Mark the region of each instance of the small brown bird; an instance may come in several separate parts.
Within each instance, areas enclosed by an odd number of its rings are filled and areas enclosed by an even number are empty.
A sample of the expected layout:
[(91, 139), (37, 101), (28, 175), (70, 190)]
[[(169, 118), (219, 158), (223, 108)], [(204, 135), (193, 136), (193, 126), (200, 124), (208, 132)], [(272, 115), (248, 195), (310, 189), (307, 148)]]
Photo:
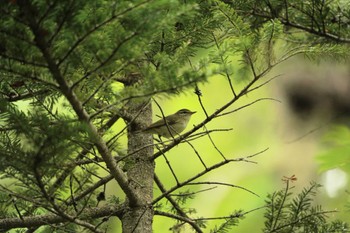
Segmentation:
[(197, 112), (193, 111), (191, 111), (187, 109), (181, 109), (175, 113), (155, 122), (142, 131), (148, 133), (157, 134), (158, 136), (163, 137), (169, 138), (174, 137), (180, 134), (186, 127), (192, 115), (193, 114)]

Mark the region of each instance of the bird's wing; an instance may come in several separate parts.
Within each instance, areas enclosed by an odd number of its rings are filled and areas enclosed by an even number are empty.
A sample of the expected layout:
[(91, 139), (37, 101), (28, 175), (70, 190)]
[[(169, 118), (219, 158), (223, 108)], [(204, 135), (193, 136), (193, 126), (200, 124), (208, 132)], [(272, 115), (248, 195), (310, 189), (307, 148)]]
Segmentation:
[[(164, 125), (165, 119), (164, 121), (164, 117), (163, 119), (157, 121), (152, 124), (143, 131), (146, 131), (151, 130), (155, 128), (157, 128), (163, 125)], [(177, 121), (173, 120), (169, 119), (171, 120), (167, 120), (167, 123), (169, 126), (175, 124), (176, 122)]]

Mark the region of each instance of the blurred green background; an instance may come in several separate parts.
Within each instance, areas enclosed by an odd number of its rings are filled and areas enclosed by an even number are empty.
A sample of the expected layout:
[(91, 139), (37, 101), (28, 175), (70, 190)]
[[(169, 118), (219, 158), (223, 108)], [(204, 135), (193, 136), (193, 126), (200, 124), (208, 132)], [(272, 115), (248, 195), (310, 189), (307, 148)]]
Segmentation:
[[(209, 174), (200, 180), (224, 182), (244, 187), (259, 195), (255, 196), (241, 189), (219, 186), (212, 190), (198, 194), (195, 199), (188, 202), (188, 207), (195, 208), (198, 213), (198, 217), (213, 217), (224, 216), (240, 209), (247, 211), (263, 206), (267, 194), (283, 188), (284, 184), (281, 179), (285, 176), (289, 177), (294, 175), (298, 178), (295, 184), (295, 194), (312, 181), (320, 182), (323, 186), (315, 204), (321, 204), (327, 210), (339, 209), (340, 213), (329, 217), (348, 220), (349, 213), (346, 207), (349, 195), (345, 192), (347, 187), (347, 175), (338, 170), (321, 171), (316, 157), (325, 149), (324, 136), (336, 122), (333, 118), (332, 109), (325, 108), (328, 99), (320, 99), (321, 105), (321, 110), (311, 109), (306, 115), (301, 117), (291, 109), (289, 91), (291, 84), (303, 89), (302, 82), (309, 79), (320, 83), (335, 76), (346, 78), (347, 71), (344, 66), (324, 63), (316, 64), (302, 58), (292, 60), (280, 67), (262, 80), (265, 81), (277, 75), (281, 75), (267, 85), (249, 94), (233, 105), (232, 110), (261, 98), (272, 98), (279, 101), (264, 100), (229, 115), (215, 119), (208, 124), (208, 129), (221, 129), (232, 128), (232, 131), (212, 133), (212, 138), (222, 153), (228, 158), (235, 158), (247, 156), (268, 148), (267, 151), (253, 158), (258, 164), (242, 162), (232, 163)], [(203, 167), (191, 147), (184, 143), (170, 151), (167, 156), (180, 181), (185, 179), (199, 172)], [(229, 88), (227, 80), (219, 75), (210, 78), (208, 83), (200, 86), (203, 95), (202, 100), (205, 107), (209, 114), (225, 103), (232, 94)], [(192, 89), (175, 98), (157, 98), (166, 115), (174, 112), (182, 108), (188, 108), (197, 112), (191, 119), (190, 126), (202, 121), (205, 117), (196, 96)], [(221, 160), (220, 154), (215, 150), (207, 137), (203, 137), (193, 143), (208, 167)], [(259, 232), (263, 227), (263, 216), (264, 210), (258, 210), (248, 214), (238, 227), (233, 229), (234, 232)], [(160, 157), (156, 162), (156, 171), (158, 175), (169, 188), (176, 183), (164, 159)], [(172, 226), (174, 222), (161, 216), (155, 218), (154, 232), (163, 232)], [(245, 81), (234, 82), (236, 91), (244, 86)], [(189, 187), (195, 190), (200, 190), (213, 186)], [(208, 229), (212, 227), (219, 222), (208, 221)], [(162, 115), (154, 104), (154, 114)], [(332, 79), (331, 82), (337, 82), (340, 78), (336, 80)], [(331, 89), (325, 84), (325, 88)]]
[[(277, 77), (266, 85), (245, 96), (233, 105), (230, 111), (261, 98), (272, 98), (257, 102), (250, 106), (234, 113), (215, 119), (207, 125), (207, 129), (233, 129), (229, 131), (215, 132), (211, 134), (213, 140), (220, 151), (228, 158), (236, 158), (248, 156), (268, 148), (265, 152), (251, 159), (257, 163), (238, 162), (228, 164), (204, 176), (200, 181), (212, 181), (228, 183), (243, 187), (255, 193), (258, 197), (242, 189), (215, 185), (191, 186), (183, 188), (180, 191), (197, 191), (209, 188), (213, 189), (197, 194), (195, 198), (187, 202), (186, 206), (197, 210), (191, 217), (217, 217), (229, 215), (236, 210), (248, 211), (264, 206), (267, 194), (284, 188), (286, 184), (280, 179), (296, 175), (297, 181), (293, 183), (295, 195), (312, 181), (322, 184), (321, 192), (316, 197), (315, 204), (321, 204), (325, 210), (339, 210), (337, 214), (329, 215), (330, 220), (334, 219), (349, 220), (349, 209), (347, 205), (349, 196), (346, 191), (348, 186), (346, 173), (338, 169), (320, 169), (319, 155), (326, 151), (329, 145), (325, 143), (325, 135), (332, 129), (334, 124), (339, 124), (333, 114), (331, 106), (326, 107), (327, 100), (318, 96), (320, 104), (303, 112), (293, 109), (290, 91), (291, 87), (296, 86), (298, 91), (304, 88), (303, 82), (312, 80), (324, 84), (326, 89), (331, 90), (326, 81), (336, 82), (347, 78), (347, 70), (344, 65), (339, 65), (324, 63), (314, 63), (301, 57), (291, 60), (263, 78), (262, 82)], [(203, 166), (193, 150), (188, 144), (184, 143), (174, 148), (166, 154), (169, 161), (180, 182), (185, 180), (203, 170)], [(201, 108), (198, 97), (191, 88), (175, 97), (154, 97), (160, 105), (165, 115), (171, 114), (182, 108), (186, 108), (198, 112), (192, 116), (186, 131), (206, 118)], [(232, 95), (226, 78), (219, 76), (212, 76), (208, 82), (199, 86), (202, 93), (202, 101), (209, 115), (228, 100)], [(264, 224), (264, 208), (247, 214), (237, 227), (233, 228), (231, 232), (261, 232)], [(207, 136), (194, 141), (191, 141), (207, 166), (210, 166), (222, 160), (221, 156), (215, 149)], [(159, 157), (156, 161), (156, 172), (167, 188), (172, 187), (176, 183), (163, 157)], [(160, 216), (155, 216), (154, 223), (154, 233), (167, 232), (174, 224), (173, 220)], [(233, 80), (236, 91), (244, 87), (247, 81), (237, 81)], [(154, 103), (154, 121), (162, 114)], [(208, 231), (222, 221), (208, 221)], [(108, 189), (111, 194), (118, 188), (112, 184)], [(308, 87), (307, 91), (313, 96), (315, 93)], [(155, 197), (160, 193), (155, 187)], [(115, 221), (117, 228), (120, 223)]]

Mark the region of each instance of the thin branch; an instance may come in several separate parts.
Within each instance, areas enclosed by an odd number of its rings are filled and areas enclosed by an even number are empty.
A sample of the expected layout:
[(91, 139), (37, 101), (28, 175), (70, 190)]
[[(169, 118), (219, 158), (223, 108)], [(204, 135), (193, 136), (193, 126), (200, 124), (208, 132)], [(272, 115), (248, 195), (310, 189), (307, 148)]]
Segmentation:
[[(169, 201), (180, 216), (189, 220), (191, 221), (185, 221), (188, 223), (195, 229), (197, 233), (202, 233), (202, 231), (198, 225), (187, 216), (187, 215), (182, 209), (179, 205), (171, 196), (167, 195), (164, 197)], [(154, 180), (161, 192), (165, 194), (166, 190), (164, 186), (157, 175), (155, 173), (154, 176)], [(156, 209), (155, 212), (157, 211)]]
[(188, 144), (193, 150), (195, 153), (197, 157), (200, 161), (202, 165), (203, 165), (205, 169), (208, 169), (206, 164), (204, 162), (200, 154), (199, 153), (190, 141), (186, 139), (184, 139), (184, 142)]
[[(207, 134), (210, 134), (214, 132), (224, 132), (231, 131), (234, 129), (232, 128), (224, 128), (222, 129), (217, 129), (207, 130), (203, 132), (195, 133), (191, 135), (188, 138), (187, 136), (187, 141), (192, 141), (202, 137), (207, 136)], [(170, 142), (170, 140), (167, 141)], [(183, 143), (182, 141), (181, 143)]]
[(212, 33), (213, 38), (216, 46), (219, 52), (220, 59), (222, 64), (224, 65), (225, 71), (225, 75), (229, 83), (230, 88), (232, 93), (233, 93), (234, 96), (236, 96), (236, 94), (234, 90), (230, 75), (228, 72), (227, 65), (225, 60), (223, 56), (220, 51), (220, 46), (216, 38), (214, 33)]
[(257, 87), (251, 88), (254, 84), (264, 76), (273, 68), (277, 65), (285, 61), (289, 58), (297, 54), (301, 53), (301, 51), (298, 51), (291, 53), (281, 58), (280, 60), (268, 67), (260, 73), (259, 74), (255, 73), (255, 70), (254, 65), (251, 60), (250, 65), (254, 75), (254, 78), (233, 98), (210, 115), (199, 124), (195, 126), (189, 131), (174, 139), (172, 143), (168, 144), (165, 148), (158, 152), (154, 154), (153, 159), (155, 159), (167, 151), (168, 151), (180, 143), (194, 132), (205, 125), (229, 107), (244, 95), (248, 93), (251, 89), (255, 89), (260, 87), (261, 85), (265, 85), (267, 82), (264, 83)]
[(225, 110), (229, 107), (249, 91), (250, 87), (271, 69), (273, 67), (269, 67), (269, 68), (265, 70), (261, 73), (258, 75), (256, 75), (254, 79), (250, 82), (233, 98), (210, 115), (200, 123), (192, 128), (191, 130), (174, 139), (173, 142), (168, 145), (160, 152), (156, 153), (153, 157), (153, 159), (155, 159), (167, 151), (168, 151), (180, 143), (186, 138), (190, 136), (191, 134), (199, 129), (205, 125), (213, 119), (219, 114)]
[(301, 222), (306, 219), (310, 218), (316, 215), (325, 215), (333, 213), (338, 213), (337, 209), (332, 211), (323, 211), (315, 212), (311, 214), (304, 216), (300, 218), (297, 218), (296, 220), (283, 225), (279, 225), (278, 227), (273, 229), (268, 232), (281, 232), (280, 230), (291, 225), (293, 225)]
[[(303, 25), (299, 24), (295, 22), (291, 22), (290, 18), (289, 20), (281, 18), (278, 18), (281, 23), (287, 26), (288, 26), (302, 30), (306, 32), (308, 32), (315, 35), (341, 43), (350, 43), (350, 38), (342, 37), (339, 36), (328, 32), (326, 31), (315, 30), (313, 27), (307, 27)], [(267, 19), (271, 19), (271, 16), (269, 15), (261, 14), (263, 13), (252, 12), (252, 15), (259, 17), (265, 18)]]
[(12, 97), (8, 97), (7, 100), (7, 101), (12, 102), (20, 101), (21, 100), (25, 100), (30, 98), (34, 98), (39, 95), (48, 94), (51, 92), (48, 90), (41, 90), (39, 91), (33, 92), (20, 95)]
[[(172, 219), (175, 219), (180, 221), (185, 222), (191, 225), (196, 223), (195, 222), (194, 220), (187, 217), (180, 216), (175, 214), (172, 214), (167, 212), (156, 210), (154, 211), (154, 215), (156, 215), (168, 217)], [(198, 233), (204, 232), (199, 228), (194, 230)]]
[[(52, 206), (56, 214), (71, 222), (73, 222), (90, 230), (93, 232), (102, 233), (102, 231), (95, 230), (95, 226), (87, 222), (81, 220), (76, 217), (78, 216), (72, 216), (68, 214), (63, 210), (55, 203), (54, 198), (49, 195), (46, 190), (45, 187), (44, 183), (42, 182), (42, 178), (39, 171), (39, 167), (41, 162), (41, 149), (39, 149), (39, 151), (36, 156), (33, 165), (34, 176), (36, 180), (36, 182), (41, 192), (44, 197)], [(47, 141), (45, 141), (42, 146), (41, 148), (45, 148)]]
[(229, 186), (229, 187), (241, 189), (250, 193), (258, 197), (260, 197), (259, 195), (252, 191), (241, 186), (231, 184), (222, 182), (205, 181), (200, 181), (202, 182), (192, 182), (185, 185), (214, 185)]
[[(111, 80), (111, 76), (107, 78), (107, 81), (105, 80), (98, 85), (95, 89), (86, 99), (86, 100), (83, 101), (82, 105), (84, 106), (92, 99), (93, 99), (96, 94), (104, 87), (109, 83), (107, 82)], [(73, 88), (75, 87), (70, 87)]]
[(100, 109), (94, 113), (90, 116), (91, 119), (95, 117), (101, 113), (102, 112), (111, 109), (117, 105), (124, 102), (139, 98), (151, 97), (157, 94), (164, 93), (168, 93), (178, 89), (178, 88), (182, 88), (187, 86), (195, 82), (196, 81), (190, 81), (188, 82), (183, 84), (176, 87), (170, 87), (167, 89), (158, 90), (143, 94), (135, 95), (126, 97), (117, 101), (117, 102), (111, 104)]
[(166, 163), (169, 168), (169, 169), (171, 172), (177, 184), (179, 184), (179, 181), (176, 175), (176, 174), (173, 169), (170, 163), (165, 154), (163, 154), (164, 160), (165, 158)]
[(221, 220), (225, 220), (235, 218), (240, 218), (248, 214), (256, 211), (262, 209), (266, 208), (266, 206), (262, 206), (245, 212), (241, 212), (234, 214), (226, 216), (214, 217), (198, 218), (192, 219), (174, 214), (162, 211), (156, 210), (154, 212), (155, 216), (156, 215), (167, 217), (191, 224), (192, 222), (201, 221), (206, 221)]
[(98, 25), (97, 25), (88, 31), (73, 44), (72, 46), (57, 64), (59, 67), (62, 62), (66, 60), (66, 59), (82, 42), (93, 33), (95, 32), (102, 27), (112, 22), (116, 19), (125, 14), (151, 1), (152, 0), (147, 0), (145, 1), (144, 1), (134, 5), (131, 7), (119, 13), (114, 15), (110, 18), (103, 22)]
[(256, 80), (259, 79), (259, 75), (258, 77), (257, 72), (255, 68), (253, 60), (250, 53), (249, 48), (246, 48), (245, 53), (244, 51), (245, 57), (246, 57), (248, 61), (248, 65), (249, 65), (252, 72), (254, 79), (252, 80)]
[(275, 222), (272, 225), (272, 229), (275, 229), (278, 223), (279, 218), (282, 212), (282, 210), (286, 201), (288, 196), (288, 192), (290, 191), (290, 185), (289, 187), (290, 183), (288, 179), (286, 182), (286, 186), (284, 192), (283, 197), (280, 204), (279, 203), (279, 208), (277, 214), (275, 218)]
[(110, 181), (113, 180), (113, 176), (112, 175), (108, 175), (104, 177), (99, 179), (98, 181), (91, 186), (86, 189), (82, 192), (78, 194), (74, 197), (69, 197), (69, 201), (65, 204), (70, 205), (71, 205), (76, 202), (80, 200), (94, 191), (98, 188), (106, 184)]
[[(76, 1), (72, 0), (65, 6), (66, 10), (64, 14), (62, 15), (64, 15), (60, 20), (60, 21), (57, 25), (56, 29), (52, 35), (48, 40), (48, 43), (51, 45), (57, 35), (59, 34), (65, 23), (68, 17), (69, 16), (70, 16), (74, 9), (73, 4), (74, 3), (76, 3)], [(61, 2), (58, 0), (54, 3)]]
[[(135, 32), (133, 33), (132, 33), (121, 41), (113, 50), (109, 55), (108, 57), (92, 70), (86, 72), (86, 74), (79, 80), (82, 80), (86, 78), (99, 70), (103, 67), (105, 67), (112, 59), (122, 46), (122, 45), (136, 36), (138, 34)], [(74, 89), (75, 85), (80, 82), (75, 82), (71, 88)]]
[[(172, 138), (174, 139), (174, 135), (175, 136), (179, 135), (179, 133), (175, 132), (174, 128), (170, 128), (170, 127), (166, 118), (164, 114), (163, 110), (158, 102), (153, 98), (153, 100), (157, 106), (160, 111), (162, 116), (161, 117), (163, 120), (164, 118), (165, 127), (166, 125), (167, 130)], [(163, 153), (162, 153), (163, 155), (165, 154)], [(160, 149), (159, 151), (161, 151)]]
[(0, 56), (4, 58), (5, 59), (7, 59), (15, 61), (20, 63), (20, 64), (36, 67), (44, 68), (48, 68), (49, 67), (45, 64), (37, 63), (29, 61), (26, 59), (21, 59), (17, 57), (12, 57), (8, 55), (0, 53)]
[(281, 103), (281, 101), (273, 98), (260, 98), (256, 100), (242, 106), (230, 111), (222, 113), (223, 114), (218, 114), (217, 117), (221, 117), (226, 115), (231, 114), (238, 111), (248, 107), (258, 102), (268, 100), (275, 101)]
[(196, 191), (191, 192), (187, 193), (174, 194), (174, 193), (169, 196), (174, 197), (172, 196), (176, 197), (179, 197), (192, 196), (196, 194), (209, 191), (217, 188), (217, 186), (215, 186), (213, 187), (207, 188)]
[(10, 196), (12, 196), (18, 199), (21, 199), (27, 202), (31, 203), (35, 206), (39, 206), (48, 211), (54, 213), (52, 210), (51, 206), (48, 205), (48, 204), (40, 202), (40, 201), (33, 198), (27, 195), (24, 195), (17, 192), (15, 192), (8, 188), (3, 185), (0, 184), (0, 189), (3, 193), (7, 193)]
[(54, 8), (57, 4), (59, 1), (60, 0), (56, 0), (54, 1), (46, 4), (48, 5), (48, 6), (46, 10), (42, 15), (39, 19), (38, 17), (38, 25), (42, 24), (45, 18), (49, 15), (50, 11), (54, 9)]
[(114, 159), (111, 154), (111, 152), (103, 139), (99, 134), (97, 129), (90, 121), (90, 116), (83, 107), (81, 102), (75, 94), (70, 88), (67, 82), (62, 75), (60, 70), (54, 59), (50, 53), (46, 42), (43, 37), (40, 36), (39, 30), (32, 12), (33, 12), (31, 3), (24, 1), (19, 1), (18, 4), (25, 15), (29, 23), (31, 29), (36, 38), (36, 43), (48, 65), (51, 73), (53, 77), (59, 85), (62, 93), (67, 99), (74, 110), (79, 119), (86, 124), (89, 129), (91, 135), (95, 140), (95, 145), (105, 162), (110, 171), (119, 184), (122, 189), (126, 194), (132, 204), (133, 203), (138, 204), (139, 200), (134, 191), (129, 185), (129, 182), (126, 176), (119, 166), (117, 166)]
[(18, 71), (11, 68), (6, 67), (4, 66), (0, 66), (0, 69), (4, 71), (8, 72), (17, 76), (19, 76), (23, 77), (24, 81), (28, 80), (32, 80), (34, 82), (38, 82), (50, 87), (55, 88), (53, 89), (58, 89), (58, 87), (57, 85), (53, 83), (39, 78), (34, 76), (32, 76), (26, 73), (22, 73)]
[(35, 44), (32, 40), (22, 37), (21, 38), (22, 34), (10, 32), (9, 31), (5, 31), (2, 27), (0, 30), (0, 33), (10, 37), (17, 40), (22, 41), (26, 43), (31, 46), (35, 46)]
[(212, 138), (207, 128), (205, 127), (207, 126), (203, 126), (204, 130), (205, 130), (208, 137), (211, 143), (214, 148), (221, 156), (225, 161), (226, 159), (226, 158), (219, 148), (217, 147)]
[(194, 132), (205, 125), (213, 119), (218, 115), (229, 107), (244, 95), (248, 93), (253, 85), (270, 71), (273, 67), (289, 58), (294, 55), (299, 53), (301, 51), (298, 51), (298, 52), (290, 54), (287, 56), (283, 57), (278, 61), (274, 64), (268, 67), (260, 73), (259, 74), (255, 73), (255, 70), (254, 65), (251, 60), (250, 65), (254, 75), (254, 78), (236, 95), (233, 98), (210, 115), (199, 124), (195, 126), (189, 131), (185, 133), (177, 138), (174, 139), (172, 143), (171, 143), (161, 151), (157, 153), (153, 156), (153, 159), (155, 159), (161, 155), (163, 153), (164, 153), (180, 143)]
[(202, 109), (206, 116), (207, 118), (208, 116), (208, 114), (205, 108), (201, 97), (202, 95), (201, 91), (196, 83), (195, 88), (195, 92), (193, 92), (197, 95), (198, 99), (198, 100)]
[(166, 195), (168, 195), (173, 192), (199, 178), (203, 176), (211, 171), (223, 166), (232, 162), (240, 162), (242, 161), (252, 163), (257, 163), (248, 159), (252, 158), (268, 150), (268, 148), (254, 154), (244, 157), (233, 159), (229, 159), (215, 164), (209, 167), (205, 170), (178, 184), (167, 190), (168, 191), (164, 193), (153, 200), (152, 204), (154, 204), (158, 202), (163, 199)]
[[(30, 216), (32, 217), (23, 216), (23, 220), (19, 218), (10, 218), (0, 219), (0, 229), (26, 228), (39, 227), (44, 225), (64, 223), (68, 220), (56, 214), (41, 214), (43, 215)], [(109, 205), (101, 207), (89, 208), (85, 208), (79, 217), (82, 220), (88, 220), (94, 218), (99, 218), (107, 216), (117, 216), (121, 217), (122, 214), (125, 207)]]
[(258, 207), (245, 212), (239, 212), (239, 213), (226, 216), (216, 217), (211, 217), (197, 218), (193, 220), (200, 221), (219, 220), (225, 220), (235, 218), (239, 218), (244, 216), (248, 214), (256, 211), (259, 210), (266, 208), (266, 206), (260, 206), (262, 207)]
[[(172, 138), (167, 140), (155, 143), (151, 143), (147, 145), (145, 145), (130, 153), (126, 155), (120, 156), (114, 156), (115, 159), (117, 163), (118, 163), (126, 159), (136, 153), (146, 148), (156, 146), (156, 147), (160, 145), (164, 146), (165, 143), (169, 142), (173, 142)], [(207, 131), (194, 134), (190, 135), (187, 139), (187, 141), (192, 141), (205, 136), (214, 132), (222, 132), (231, 131), (232, 129), (233, 128), (229, 128), (227, 129), (217, 129), (207, 130)], [(71, 162), (66, 164), (65, 166), (70, 167), (72, 167), (72, 165), (81, 165), (89, 164), (99, 162), (103, 162), (103, 160), (98, 158), (97, 157), (95, 161), (91, 161), (91, 159), (83, 160), (77, 160), (72, 164)], [(111, 141), (111, 140), (110, 139), (107, 143), (110, 147)], [(80, 154), (83, 154), (88, 153), (88, 151), (84, 151), (86, 152), (80, 152)], [(180, 143), (185, 143), (184, 141)], [(83, 155), (81, 156), (84, 157)]]
[[(282, 75), (277, 75), (260, 84), (254, 87), (247, 91), (247, 93), (249, 93), (262, 87), (268, 84), (275, 79), (281, 76)], [(271, 64), (270, 65), (271, 67)]]

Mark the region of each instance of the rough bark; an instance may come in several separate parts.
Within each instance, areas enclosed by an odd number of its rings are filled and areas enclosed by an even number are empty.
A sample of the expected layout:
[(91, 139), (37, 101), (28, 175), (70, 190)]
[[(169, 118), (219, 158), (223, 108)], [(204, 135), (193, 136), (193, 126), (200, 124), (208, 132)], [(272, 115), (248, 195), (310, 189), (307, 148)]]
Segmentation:
[[(153, 141), (152, 136), (147, 134), (139, 133), (140, 126), (137, 122), (142, 122), (145, 124), (150, 124), (152, 120), (152, 113), (151, 104), (139, 103), (129, 103), (128, 112), (135, 117), (137, 116), (137, 121), (133, 121), (129, 122), (128, 133), (128, 154), (133, 154), (129, 162), (127, 173), (130, 187), (138, 198), (138, 202), (128, 201), (128, 207), (124, 213), (122, 219), (123, 233), (151, 233), (152, 229), (153, 209), (151, 204), (153, 197), (153, 187), (154, 167), (154, 163), (151, 158), (153, 154), (153, 146), (151, 146)], [(140, 148), (145, 148), (141, 150)]]

